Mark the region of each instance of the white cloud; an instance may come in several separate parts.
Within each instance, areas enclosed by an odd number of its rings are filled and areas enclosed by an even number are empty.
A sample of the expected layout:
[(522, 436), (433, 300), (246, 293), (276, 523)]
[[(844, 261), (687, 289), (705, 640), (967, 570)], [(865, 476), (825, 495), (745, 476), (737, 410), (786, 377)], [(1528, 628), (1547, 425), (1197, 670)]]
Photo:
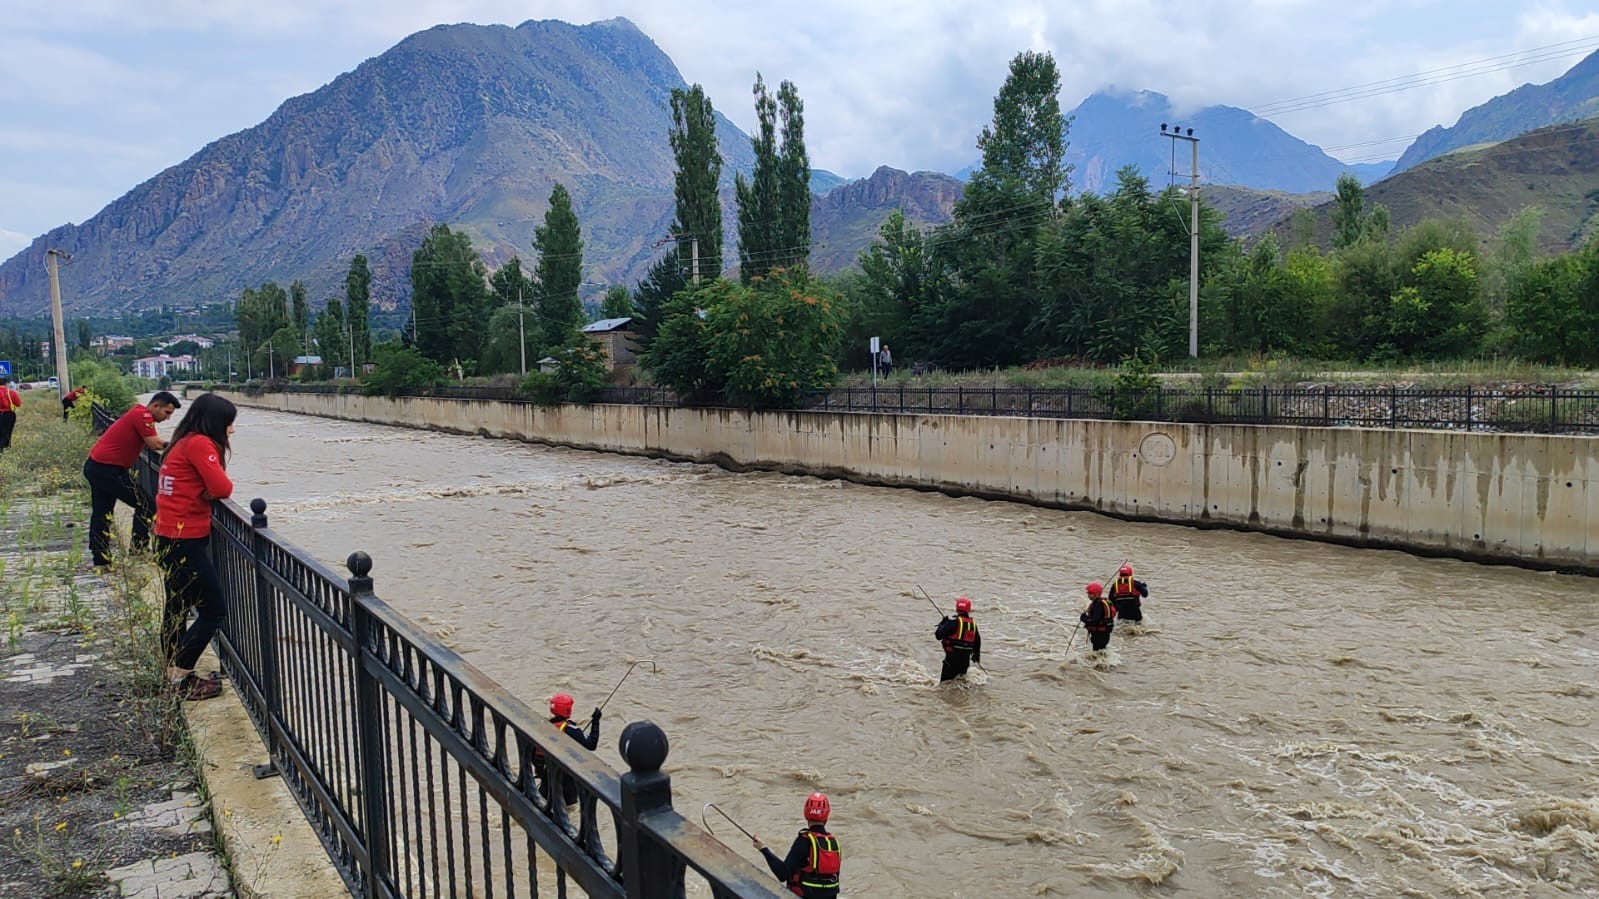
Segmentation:
[[(747, 130), (754, 123), (749, 90), (756, 69), (772, 83), (793, 79), (806, 103), (807, 140), (814, 166), (861, 177), (880, 164), (951, 171), (977, 159), (975, 143), (1012, 56), (1023, 49), (1050, 50), (1061, 68), (1064, 107), (1107, 85), (1162, 91), (1181, 104), (1258, 106), (1599, 34), (1599, 16), (1577, 0), (1542, 0), (1531, 6), (1464, 0), (1445, 7), (1434, 0), (1239, 0), (1206, 4), (1183, 0), (822, 0), (805, 2), (685, 0), (672, 4), (625, 0), (296, 0), (80, 0), (75, 4), (8, 3), (0, 12), (0, 170), (76, 170), (84, 181), (52, 201), (0, 185), (0, 204), (13, 228), (45, 230), (66, 218), (82, 220), (125, 190), (218, 137), (259, 122), (289, 96), (314, 89), (418, 30), (451, 21), (516, 24), (533, 17), (584, 23), (620, 15), (630, 18), (670, 56), (688, 81), (704, 83), (718, 109)], [(1276, 123), (1315, 144), (1341, 146), (1415, 134), (1522, 82), (1549, 80), (1576, 61), (1570, 56), (1277, 116)], [(1403, 142), (1373, 148), (1398, 154)]]

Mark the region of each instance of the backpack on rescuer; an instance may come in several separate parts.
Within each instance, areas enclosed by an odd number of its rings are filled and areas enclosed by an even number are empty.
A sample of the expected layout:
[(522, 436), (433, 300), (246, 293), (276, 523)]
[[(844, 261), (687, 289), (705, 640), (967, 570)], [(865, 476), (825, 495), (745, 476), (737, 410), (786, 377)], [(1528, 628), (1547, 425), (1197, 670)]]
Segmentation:
[[(841, 866), (841, 855), (837, 838), (825, 831), (808, 828), (799, 832), (799, 837), (808, 841), (809, 847), (806, 862), (800, 869), (792, 873), (787, 884), (791, 892), (802, 897), (808, 895), (808, 889), (837, 891)], [(824, 826), (830, 815), (830, 802), (825, 794), (816, 791), (807, 798), (804, 808), (805, 818), (811, 825)]]

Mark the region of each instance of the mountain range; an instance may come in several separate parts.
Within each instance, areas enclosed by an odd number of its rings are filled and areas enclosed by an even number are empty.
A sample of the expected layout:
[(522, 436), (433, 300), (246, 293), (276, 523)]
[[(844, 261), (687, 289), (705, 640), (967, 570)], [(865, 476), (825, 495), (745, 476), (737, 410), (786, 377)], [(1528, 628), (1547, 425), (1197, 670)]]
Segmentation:
[(1498, 142), (1547, 126), (1599, 117), (1599, 52), (1594, 52), (1556, 79), (1541, 85), (1524, 85), (1467, 110), (1452, 127), (1435, 126), (1417, 137), (1396, 162), (1394, 171), (1399, 172), (1454, 150), (1479, 144)]
[[(625, 18), (580, 25), (535, 20), (516, 26), (443, 25), (413, 35), (314, 92), (288, 100), (260, 125), (223, 137), (136, 187), (82, 224), (57, 227), (0, 265), (0, 297), (8, 314), (32, 314), (49, 308), (43, 261), (47, 247), (74, 255), (61, 277), (74, 311), (100, 311), (233, 300), (247, 284), (306, 280), (314, 304), (341, 292), (344, 271), (357, 251), (370, 257), (376, 305), (391, 308), (406, 302), (410, 256), (431, 224), (445, 222), (468, 233), (492, 266), (530, 251), (553, 184), (568, 185), (584, 231), (586, 292), (637, 280), (657, 257), (673, 216), (669, 94), (685, 82), (670, 58)], [(1075, 190), (1104, 191), (1121, 165), (1136, 164), (1156, 187), (1188, 175), (1187, 143), (1161, 139), (1160, 123), (1193, 127), (1200, 142), (1200, 178), (1236, 233), (1256, 233), (1293, 208), (1318, 203), (1344, 170), (1370, 181), (1388, 166), (1349, 166), (1243, 109), (1214, 105), (1180, 118), (1160, 93), (1106, 91), (1079, 103), (1070, 135)], [(812, 171), (813, 267), (825, 273), (849, 266), (895, 207), (922, 226), (947, 222), (961, 186), (958, 179), (932, 172), (906, 173), (884, 167), (853, 183), (820, 169)], [(1549, 86), (1525, 87), (1469, 111), (1454, 128), (1427, 132), (1405, 158), (1508, 136), (1594, 107), (1599, 65), (1597, 53)], [(754, 166), (748, 137), (719, 115), (727, 256), (736, 254), (731, 177)], [(1585, 229), (1580, 190), (1569, 211), (1552, 217), (1574, 234)], [(1437, 197), (1414, 195), (1417, 210), (1437, 208), (1436, 199), (1459, 195), (1458, 184), (1434, 181)], [(1396, 225), (1408, 216), (1397, 204), (1411, 193), (1378, 190), (1370, 196), (1388, 204)], [(1493, 167), (1499, 177), (1514, 177), (1509, 163)], [(1474, 170), (1460, 169), (1446, 177), (1469, 180)], [(1580, 178), (1582, 163), (1559, 168)]]

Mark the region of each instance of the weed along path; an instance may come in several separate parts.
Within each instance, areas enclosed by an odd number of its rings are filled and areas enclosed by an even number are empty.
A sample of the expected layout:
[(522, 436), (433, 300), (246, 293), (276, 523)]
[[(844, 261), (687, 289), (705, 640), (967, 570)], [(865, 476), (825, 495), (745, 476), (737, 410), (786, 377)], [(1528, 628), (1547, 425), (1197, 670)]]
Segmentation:
[[(710, 801), (774, 845), (787, 845), (810, 790), (830, 793), (847, 894), (873, 897), (1077, 895), (1283, 896), (1558, 895), (1599, 891), (1599, 733), (1593, 666), (1599, 654), (1595, 580), (1243, 534), (1134, 523), (1012, 504), (445, 435), (241, 409), (231, 470), (242, 498), (265, 497), (272, 529), (335, 565), (354, 549), (371, 553), (377, 593), (539, 709), (552, 692), (572, 692), (583, 719), (636, 660), (651, 659), (609, 700), (599, 754), (620, 769), (615, 737), (625, 722), (649, 717), (668, 732), (676, 807), (693, 810)], [(1105, 578), (1127, 557), (1151, 583), (1142, 631), (1117, 627), (1107, 664), (1094, 668), (1066, 647), (1085, 582)], [(972, 597), (987, 671), (940, 687), (934, 615), (915, 584), (948, 609), (957, 594)]]

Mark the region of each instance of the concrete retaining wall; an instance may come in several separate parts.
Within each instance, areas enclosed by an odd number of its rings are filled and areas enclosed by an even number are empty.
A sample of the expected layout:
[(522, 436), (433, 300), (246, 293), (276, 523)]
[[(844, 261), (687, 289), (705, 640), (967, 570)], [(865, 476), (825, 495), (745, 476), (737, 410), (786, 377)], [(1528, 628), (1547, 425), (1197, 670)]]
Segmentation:
[(522, 439), (587, 449), (711, 462), (734, 468), (761, 468), (1091, 510), (1136, 519), (1243, 529), (1466, 558), (1599, 572), (1599, 438), (1340, 428), (1307, 428), (837, 412), (754, 412), (619, 405), (546, 407), (485, 401), (274, 393), (255, 397), (228, 394), (243, 405), (357, 421)]

